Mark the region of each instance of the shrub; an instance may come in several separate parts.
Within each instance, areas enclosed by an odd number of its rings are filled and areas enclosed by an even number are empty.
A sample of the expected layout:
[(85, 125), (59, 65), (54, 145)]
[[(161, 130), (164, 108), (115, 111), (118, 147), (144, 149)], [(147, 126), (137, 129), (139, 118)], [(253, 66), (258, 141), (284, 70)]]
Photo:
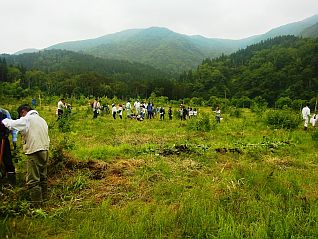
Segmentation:
[(230, 108), (229, 111), (230, 116), (234, 117), (239, 118), (242, 116), (242, 110), (235, 107), (236, 108)]
[(210, 119), (209, 114), (203, 113), (203, 114), (196, 118), (193, 118), (189, 120), (188, 127), (190, 130), (194, 130), (198, 131), (207, 132), (211, 130), (213, 125), (211, 123)]
[(276, 128), (293, 129), (297, 128), (301, 121), (300, 115), (296, 113), (291, 111), (285, 110), (272, 110), (268, 112), (266, 117), (265, 118), (266, 122), (268, 126)]

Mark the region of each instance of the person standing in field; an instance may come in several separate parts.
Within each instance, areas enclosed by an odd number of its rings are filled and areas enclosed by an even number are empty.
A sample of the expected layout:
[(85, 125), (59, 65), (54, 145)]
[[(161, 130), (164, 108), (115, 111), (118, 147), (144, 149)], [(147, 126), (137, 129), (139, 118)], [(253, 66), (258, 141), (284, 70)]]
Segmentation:
[(9, 184), (11, 185), (15, 185), (16, 183), (16, 179), (15, 168), (13, 163), (11, 150), (9, 138), (9, 135), (12, 134), (12, 142), (14, 147), (14, 151), (16, 151), (17, 134), (17, 130), (10, 130), (6, 128), (4, 124), (2, 124), (2, 120), (8, 118), (6, 119), (11, 119), (11, 117), (10, 113), (6, 110), (2, 108), (0, 108), (0, 179), (4, 179), (6, 177)]
[(173, 114), (172, 116), (172, 110), (171, 105), (168, 110), (168, 114), (169, 120), (173, 120), (172, 119)]
[(311, 119), (312, 126), (315, 127), (316, 124), (318, 119), (317, 114), (314, 114)]
[(130, 100), (128, 100), (125, 106), (126, 111), (128, 119), (131, 115), (131, 105)]
[(147, 117), (148, 119), (152, 119), (153, 117), (153, 106), (151, 102), (150, 101), (147, 105)]
[(310, 116), (310, 112), (309, 103), (307, 103), (305, 107), (303, 107), (302, 111), (302, 115), (304, 122), (304, 130), (307, 130), (308, 125)]
[(57, 111), (58, 121), (63, 115), (64, 111), (66, 107), (65, 101), (64, 97), (63, 99), (62, 97), (58, 103), (57, 107)]
[(119, 104), (118, 110), (118, 114), (120, 118), (121, 120), (122, 118), (123, 108), (121, 104)]
[(92, 105), (93, 109), (93, 119), (97, 118), (98, 115), (100, 111), (101, 105), (98, 99), (99, 98), (95, 98), (95, 99)]
[(30, 194), (31, 202), (34, 206), (40, 206), (43, 201), (47, 199), (47, 174), (48, 154), (50, 141), (48, 133), (48, 126), (45, 120), (41, 117), (37, 111), (32, 109), (29, 105), (21, 105), (18, 109), (19, 119), (15, 120), (10, 119), (6, 119), (2, 120), (3, 125), (11, 130), (18, 130), (22, 135), (24, 144), (23, 147), (24, 151), (28, 158), (27, 165), (26, 185), (28, 190)]
[(141, 111), (141, 105), (139, 101), (140, 100), (136, 100), (134, 104), (135, 112), (136, 110), (136, 115), (140, 115)]
[(115, 120), (116, 118), (117, 109), (114, 103), (112, 105), (112, 115)]
[(164, 120), (165, 111), (164, 107), (160, 107), (159, 113), (160, 115), (160, 120)]
[(214, 111), (216, 115), (215, 114), (216, 122), (219, 123), (220, 123), (221, 119), (221, 112), (220, 107), (217, 107), (215, 111)]

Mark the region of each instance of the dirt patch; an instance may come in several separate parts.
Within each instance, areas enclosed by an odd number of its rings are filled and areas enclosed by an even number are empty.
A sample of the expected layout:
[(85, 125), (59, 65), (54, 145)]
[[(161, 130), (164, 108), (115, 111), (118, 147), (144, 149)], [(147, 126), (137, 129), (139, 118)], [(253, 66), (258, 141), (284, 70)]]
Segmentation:
[(174, 146), (170, 148), (166, 148), (164, 149), (160, 152), (158, 153), (164, 156), (174, 155), (178, 155), (182, 153), (190, 153), (191, 151), (191, 149), (187, 146), (189, 145), (183, 144), (179, 145), (174, 145)]
[(237, 148), (216, 148), (215, 151), (217, 153), (223, 154), (228, 153), (236, 153), (241, 154), (243, 153), (241, 149)]

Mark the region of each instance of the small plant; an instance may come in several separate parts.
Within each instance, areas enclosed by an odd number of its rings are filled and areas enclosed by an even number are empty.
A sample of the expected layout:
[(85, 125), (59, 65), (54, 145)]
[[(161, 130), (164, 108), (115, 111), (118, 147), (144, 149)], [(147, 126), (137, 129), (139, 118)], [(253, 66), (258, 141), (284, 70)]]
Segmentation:
[(74, 146), (74, 142), (69, 139), (68, 137), (64, 136), (63, 140), (61, 140), (58, 144), (53, 146), (51, 150), (50, 162), (49, 164), (50, 166), (48, 167), (49, 171), (49, 174), (53, 174), (59, 171), (64, 167), (68, 160), (68, 158), (65, 154), (65, 150), (69, 150), (73, 148)]
[(87, 183), (86, 184), (86, 179), (82, 176), (78, 176), (75, 180), (73, 184), (69, 187), (70, 190), (77, 191), (82, 190), (84, 187), (85, 189), (85, 187)]

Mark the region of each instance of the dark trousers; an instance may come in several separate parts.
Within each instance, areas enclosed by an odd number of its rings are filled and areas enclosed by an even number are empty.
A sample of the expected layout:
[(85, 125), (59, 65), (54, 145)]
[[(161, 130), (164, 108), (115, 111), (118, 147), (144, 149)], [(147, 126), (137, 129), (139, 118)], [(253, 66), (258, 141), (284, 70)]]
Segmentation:
[(94, 110), (93, 113), (93, 118), (97, 118), (98, 114), (98, 110)]
[[(5, 138), (1, 139), (0, 144), (1, 149), (3, 149), (2, 158), (3, 156), (2, 160), (4, 167), (6, 173), (13, 173), (15, 172), (15, 168), (12, 160), (12, 156), (11, 151), (9, 139), (7, 137), (3, 137)], [(3, 147), (2, 148), (2, 143), (4, 143)]]
[(63, 110), (59, 109), (58, 110), (58, 119), (62, 118), (63, 112)]

